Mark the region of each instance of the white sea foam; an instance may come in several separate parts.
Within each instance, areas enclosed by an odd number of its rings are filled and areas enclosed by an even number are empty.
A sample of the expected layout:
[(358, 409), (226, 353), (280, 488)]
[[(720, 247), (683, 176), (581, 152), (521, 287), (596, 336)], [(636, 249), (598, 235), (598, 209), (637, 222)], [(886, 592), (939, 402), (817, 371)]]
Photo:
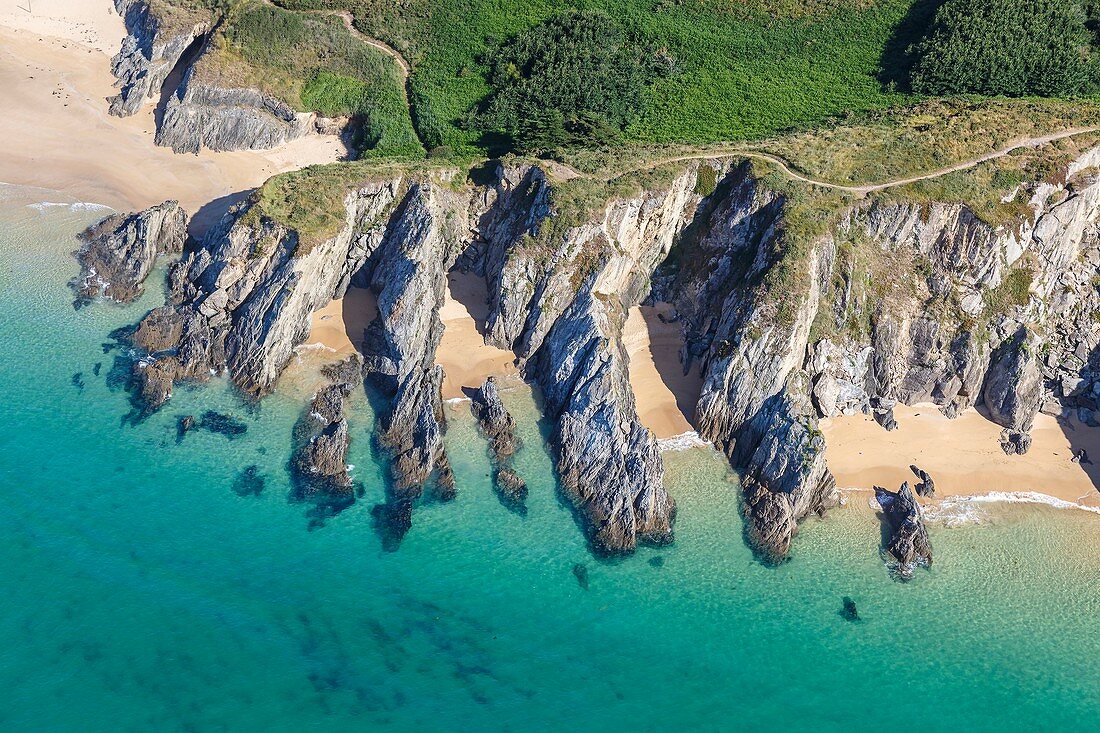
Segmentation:
[(699, 436), (698, 432), (689, 431), (678, 435), (658, 440), (657, 442), (659, 450), (668, 452), (681, 451), (710, 446), (710, 444)]
[(90, 211), (111, 210), (110, 206), (93, 202), (61, 202), (43, 201), (26, 205), (38, 211), (43, 212), (53, 208), (67, 208), (71, 211), (75, 212), (82, 211)]
[(1100, 507), (1084, 505), (1062, 499), (1037, 492), (1023, 491), (1021, 492), (991, 492), (987, 494), (971, 496), (948, 497), (943, 503), (953, 502), (964, 503), (1019, 503), (1042, 504), (1059, 509), (1076, 509), (1100, 515)]
[(471, 397), (461, 396), (444, 400), (444, 403), (450, 406), (454, 406), (466, 402), (471, 402)]

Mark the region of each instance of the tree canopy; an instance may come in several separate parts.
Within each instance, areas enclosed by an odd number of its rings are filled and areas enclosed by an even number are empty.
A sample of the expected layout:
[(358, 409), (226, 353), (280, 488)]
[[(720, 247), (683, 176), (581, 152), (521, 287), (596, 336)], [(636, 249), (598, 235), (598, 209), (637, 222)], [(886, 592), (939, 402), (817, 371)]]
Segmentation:
[(911, 85), (915, 92), (934, 95), (969, 93), (1010, 96), (1070, 96), (1095, 91), (1097, 84), (1096, 62), (1091, 47), (1093, 40), (1089, 15), (1097, 4), (1091, 0), (1083, 4), (1075, 0), (947, 0), (938, 10), (927, 34), (915, 49), (917, 58), (911, 73)]
[(574, 144), (604, 144), (614, 141), (643, 108), (646, 88), (659, 71), (656, 57), (632, 43), (623, 27), (607, 14), (588, 11), (557, 15), (491, 47), (485, 56), (491, 90), (476, 121), (482, 130), (507, 135), (518, 152), (541, 152)]

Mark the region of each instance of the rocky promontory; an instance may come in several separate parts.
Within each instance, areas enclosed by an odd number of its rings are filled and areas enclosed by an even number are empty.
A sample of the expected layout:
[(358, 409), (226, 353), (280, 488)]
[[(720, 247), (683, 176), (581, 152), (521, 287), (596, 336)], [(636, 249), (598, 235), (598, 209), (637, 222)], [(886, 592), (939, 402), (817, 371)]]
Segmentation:
[(133, 302), (143, 291), (143, 283), (154, 266), (158, 255), (178, 254), (182, 252), (187, 236), (186, 228), (187, 216), (176, 201), (168, 201), (143, 211), (133, 213), (112, 215), (85, 230), (79, 237), (83, 245), (75, 254), (81, 266), (81, 274), (70, 283), (76, 294), (76, 305), (81, 306), (100, 296), (123, 303)]

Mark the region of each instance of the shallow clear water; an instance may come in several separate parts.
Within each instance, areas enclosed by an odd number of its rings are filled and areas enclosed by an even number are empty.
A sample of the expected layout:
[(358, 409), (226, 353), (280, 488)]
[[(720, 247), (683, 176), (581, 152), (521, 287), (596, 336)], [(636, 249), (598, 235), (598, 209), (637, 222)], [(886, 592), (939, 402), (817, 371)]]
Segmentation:
[[(396, 553), (383, 553), (368, 511), (383, 493), (369, 449), (370, 412), (361, 398), (352, 417), (354, 475), (366, 484), (363, 500), (312, 532), (305, 507), (287, 502), (291, 426), (303, 404), (302, 388), (289, 388), (249, 411), (222, 382), (178, 391), (164, 411), (136, 427), (123, 423), (128, 398), (106, 383), (113, 357), (101, 348), (110, 329), (134, 321), (161, 297), (156, 287), (136, 306), (72, 309), (65, 283), (75, 272), (72, 235), (102, 212), (26, 206), (58, 195), (0, 187), (0, 642), (0, 731), (607, 730), (863, 730), (901, 726), (928, 731), (1094, 730), (1100, 715), (1100, 517), (1071, 509), (986, 505), (983, 523), (932, 529), (937, 565), (905, 585), (891, 581), (878, 555), (879, 527), (862, 497), (803, 529), (792, 561), (774, 570), (756, 564), (743, 543), (734, 482), (720, 458), (705, 450), (668, 454), (669, 484), (680, 506), (676, 545), (609, 564), (592, 560), (568, 511), (559, 503), (529, 394), (509, 393), (525, 442), (520, 466), (531, 487), (529, 515), (523, 519), (501, 507), (490, 490), (485, 449), (463, 404), (456, 406), (447, 438), (460, 492), (456, 503), (418, 507), (412, 530)], [(249, 431), (238, 439), (198, 432), (175, 444), (175, 417), (212, 407), (244, 418)], [(261, 496), (240, 497), (230, 488), (240, 469), (257, 463), (267, 479)], [(864, 620), (851, 624), (838, 615), (844, 595), (855, 599)], [(590, 585), (584, 591), (571, 573), (574, 563), (587, 563)]]

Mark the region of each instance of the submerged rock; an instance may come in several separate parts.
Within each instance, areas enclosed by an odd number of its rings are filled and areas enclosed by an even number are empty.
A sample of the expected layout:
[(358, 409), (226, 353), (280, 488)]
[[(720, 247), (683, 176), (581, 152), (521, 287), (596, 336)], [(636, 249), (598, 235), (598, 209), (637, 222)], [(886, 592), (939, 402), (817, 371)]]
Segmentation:
[(845, 596), (842, 602), (842, 607), (840, 613), (841, 617), (848, 621), (854, 622), (861, 620), (854, 600), (849, 597)]
[(236, 417), (211, 410), (206, 410), (197, 424), (197, 428), (210, 432), (223, 435), (232, 440), (244, 434), (247, 430), (247, 424)]
[(176, 201), (167, 201), (143, 211), (129, 214), (115, 214), (86, 229), (80, 236), (83, 245), (75, 254), (81, 266), (81, 274), (69, 283), (76, 295), (75, 304), (79, 307), (101, 296), (124, 304), (135, 300), (143, 291), (142, 285), (155, 264), (158, 255), (182, 253), (186, 237), (186, 214)]
[(518, 447), (518, 440), (515, 434), (516, 421), (503, 405), (496, 380), (490, 375), (479, 390), (471, 390), (471, 409), (478, 422), (481, 432), (488, 438), (494, 487), (502, 503), (507, 507), (522, 514), (526, 513), (525, 501), (528, 491), (526, 484), (515, 472), (512, 465), (513, 457)]
[(411, 499), (394, 499), (382, 504), (375, 505), (371, 510), (376, 532), (381, 536), (383, 550), (393, 552), (398, 549), (402, 540), (411, 528), (412, 508), (413, 503)]
[(573, 566), (572, 572), (578, 584), (582, 589), (587, 590), (589, 587), (589, 577), (588, 570), (585, 564), (578, 563)]
[(257, 465), (254, 464), (247, 467), (240, 472), (234, 481), (232, 489), (237, 496), (258, 496), (262, 494), (265, 483), (265, 479)]
[(888, 556), (897, 563), (897, 574), (903, 579), (909, 579), (916, 565), (932, 566), (932, 549), (929, 537), (924, 524), (922, 511), (908, 483), (904, 482), (897, 493), (878, 486), (874, 487), (877, 502), (890, 529), (890, 534), (884, 548)]
[(182, 442), (187, 433), (193, 430), (197, 427), (196, 418), (192, 415), (180, 415), (177, 419), (176, 442), (178, 444)]

